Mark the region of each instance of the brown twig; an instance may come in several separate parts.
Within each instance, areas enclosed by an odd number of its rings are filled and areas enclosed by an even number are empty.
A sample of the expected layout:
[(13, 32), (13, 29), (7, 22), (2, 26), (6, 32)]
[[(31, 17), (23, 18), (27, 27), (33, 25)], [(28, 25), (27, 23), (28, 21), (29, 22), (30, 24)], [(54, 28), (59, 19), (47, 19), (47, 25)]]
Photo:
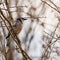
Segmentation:
[[(27, 55), (27, 53), (22, 49), (22, 47), (21, 47), (21, 42), (14, 31), (14, 30), (10, 22), (9, 21), (4, 15), (1, 9), (0, 9), (1, 12), (0, 12), (1, 14), (8, 23), (9, 24), (12, 30), (13, 33), (14, 40), (17, 44), (19, 46), (20, 50), (24, 58), (27, 60), (28, 59), (31, 60), (31, 58)], [(11, 33), (11, 32), (10, 32)], [(12, 34), (11, 35), (12, 35)]]
[(48, 2), (41, 0), (41, 1), (45, 3), (52, 8), (59, 13), (60, 13), (60, 11), (56, 8), (52, 7)]

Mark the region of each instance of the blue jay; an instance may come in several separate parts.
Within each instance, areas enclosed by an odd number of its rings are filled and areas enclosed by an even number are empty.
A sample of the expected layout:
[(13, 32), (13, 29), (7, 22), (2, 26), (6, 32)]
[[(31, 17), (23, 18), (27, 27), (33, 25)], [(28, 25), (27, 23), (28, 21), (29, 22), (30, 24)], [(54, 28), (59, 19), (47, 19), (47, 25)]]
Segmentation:
[[(20, 34), (19, 33), (22, 29), (23, 21), (28, 19), (22, 18), (17, 18), (15, 24), (13, 26), (14, 31), (16, 34)], [(12, 29), (10, 29), (10, 30), (7, 37), (6, 38), (6, 39), (10, 37), (10, 31), (12, 31)]]

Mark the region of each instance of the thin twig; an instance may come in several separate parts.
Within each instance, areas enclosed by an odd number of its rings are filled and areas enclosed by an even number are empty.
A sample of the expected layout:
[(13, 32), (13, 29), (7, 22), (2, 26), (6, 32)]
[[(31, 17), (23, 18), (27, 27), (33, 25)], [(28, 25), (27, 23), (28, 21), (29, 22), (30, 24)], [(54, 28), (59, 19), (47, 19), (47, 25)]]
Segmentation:
[[(9, 21), (4, 15), (1, 9), (0, 9), (1, 12), (0, 12), (1, 14), (8, 23), (9, 24), (12, 30), (13, 33), (14, 40), (17, 44), (18, 45), (23, 56), (26, 60), (29, 59), (30, 60), (33, 60), (27, 55), (27, 53), (22, 49), (22, 47), (21, 47), (21, 42), (14, 31), (13, 27), (12, 27), (11, 23)], [(10, 32), (11, 33), (11, 32)], [(12, 35), (12, 34), (11, 34)]]
[(59, 13), (60, 13), (60, 11), (56, 8), (52, 7), (48, 2), (41, 0), (41, 1), (45, 3), (53, 9)]

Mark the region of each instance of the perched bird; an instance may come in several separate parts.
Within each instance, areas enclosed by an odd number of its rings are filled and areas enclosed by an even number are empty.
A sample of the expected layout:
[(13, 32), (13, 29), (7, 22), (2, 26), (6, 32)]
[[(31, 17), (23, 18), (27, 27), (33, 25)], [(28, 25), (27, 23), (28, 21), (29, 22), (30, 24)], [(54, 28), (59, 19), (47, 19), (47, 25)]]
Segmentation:
[[(24, 20), (28, 20), (24, 18), (19, 17), (21, 18), (17, 18), (15, 24), (12, 25), (14, 26), (12, 26), (14, 30), (15, 33), (18, 34), (19, 34), (22, 29), (23, 23)], [(10, 30), (7, 37), (6, 38), (6, 39), (10, 37), (10, 31), (12, 31), (12, 29), (10, 29)]]
[[(6, 43), (7, 55), (6, 53), (7, 58), (6, 56), (7, 60), (13, 60), (13, 50), (14, 52), (13, 48), (14, 50), (13, 44), (10, 44), (14, 41), (11, 41), (10, 34), (11, 36), (10, 31), (12, 34), (12, 30), (9, 26), (9, 31), (7, 36), (6, 38), (7, 44)], [(22, 18), (17, 18), (15, 22), (12, 26), (14, 30), (14, 31), (16, 34), (17, 36), (19, 34), (22, 29), (23, 25), (23, 21), (28, 19)]]

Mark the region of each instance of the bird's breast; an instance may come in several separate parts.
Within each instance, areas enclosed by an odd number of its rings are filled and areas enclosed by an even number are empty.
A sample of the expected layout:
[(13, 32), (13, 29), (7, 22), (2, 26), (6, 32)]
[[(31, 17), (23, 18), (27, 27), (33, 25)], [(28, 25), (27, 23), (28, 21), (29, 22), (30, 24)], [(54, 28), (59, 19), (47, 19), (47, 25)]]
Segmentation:
[(15, 33), (18, 34), (21, 32), (22, 28), (22, 24), (18, 24), (16, 28), (14, 30)]

